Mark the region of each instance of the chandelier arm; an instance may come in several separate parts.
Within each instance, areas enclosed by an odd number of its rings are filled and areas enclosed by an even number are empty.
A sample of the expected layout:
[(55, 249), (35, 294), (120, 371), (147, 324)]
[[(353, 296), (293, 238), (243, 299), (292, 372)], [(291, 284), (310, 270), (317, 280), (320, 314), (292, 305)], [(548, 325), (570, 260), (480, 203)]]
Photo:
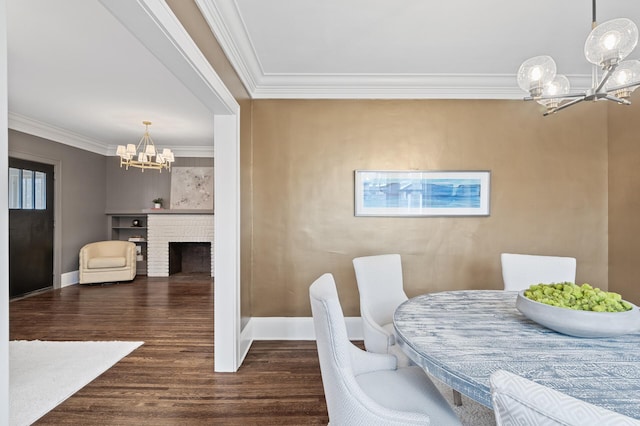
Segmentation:
[(608, 80), (617, 66), (617, 64), (613, 64), (612, 66), (607, 69), (606, 70), (602, 78), (597, 86), (594, 90), (595, 93), (598, 93), (602, 91), (602, 89), (605, 85)]
[(536, 100), (557, 99), (574, 98), (585, 97), (588, 95), (587, 94), (583, 92), (581, 93), (568, 94), (551, 95), (543, 96), (532, 98), (530, 99), (532, 100)]
[[(582, 99), (586, 98), (587, 94), (583, 92), (581, 93), (567, 94), (548, 96), (544, 96), (534, 97), (530, 96), (526, 97), (523, 98), (524, 101), (529, 101), (550, 100), (559, 99), (578, 98), (582, 98)], [(636, 84), (640, 84), (640, 83), (636, 83)]]
[(140, 140), (136, 147), (136, 153), (139, 152), (140, 152), (141, 144), (144, 148), (144, 145), (142, 145), (144, 140), (144, 135)]
[(580, 102), (584, 101), (585, 99), (583, 96), (582, 98), (576, 99), (549, 110), (544, 113), (543, 116), (546, 116), (554, 113), (569, 107)]
[(620, 104), (627, 105), (631, 105), (631, 102), (625, 99), (620, 98), (610, 94), (608, 94), (603, 98)]
[(582, 92), (583, 93), (567, 94), (557, 96), (557, 98), (584, 98), (588, 95), (586, 93)]

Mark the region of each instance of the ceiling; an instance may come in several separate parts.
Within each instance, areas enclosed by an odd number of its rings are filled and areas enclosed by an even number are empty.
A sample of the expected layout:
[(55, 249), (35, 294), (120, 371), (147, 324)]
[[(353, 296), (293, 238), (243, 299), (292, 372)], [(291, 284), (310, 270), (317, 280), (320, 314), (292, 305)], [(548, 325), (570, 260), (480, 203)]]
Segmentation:
[(106, 155), (114, 155), (117, 144), (138, 143), (144, 132), (143, 120), (151, 120), (150, 135), (158, 148), (172, 148), (177, 156), (213, 156), (213, 118), (209, 109), (97, 0), (7, 0), (7, 16), (9, 127)]
[[(592, 0), (537, 0), (533, 2), (506, 0), (402, 0), (323, 0), (198, 0), (214, 31), (254, 98), (468, 98), (517, 99), (524, 95), (517, 86), (515, 75), (521, 63), (529, 57), (548, 54), (555, 58), (559, 73), (567, 75), (575, 88), (586, 88), (591, 82), (591, 67), (584, 57), (583, 46), (592, 24)], [(637, 0), (600, 0), (596, 12), (597, 22), (626, 16), (640, 26), (640, 6)], [(629, 58), (640, 59), (640, 49), (636, 49)]]
[[(515, 74), (521, 62), (531, 56), (550, 54), (557, 62), (558, 72), (568, 76), (575, 90), (585, 89), (591, 82), (591, 69), (583, 54), (584, 41), (591, 28), (592, 2), (588, 0), (538, 0), (532, 3), (509, 0), (405, 0), (398, 2), (387, 0), (195, 0), (253, 98), (399, 98), (518, 99), (524, 95), (516, 85)], [(212, 156), (213, 123), (210, 109), (151, 53), (102, 5), (112, 0), (7, 0), (9, 105), (10, 127), (17, 129), (47, 129), (46, 137), (112, 156), (117, 144), (136, 143), (144, 133), (143, 120), (153, 121), (150, 132), (158, 148), (173, 147), (177, 155)], [(625, 16), (640, 25), (640, 7), (637, 0), (601, 0), (597, 6), (597, 22)], [(636, 48), (629, 58), (640, 59), (640, 48)]]

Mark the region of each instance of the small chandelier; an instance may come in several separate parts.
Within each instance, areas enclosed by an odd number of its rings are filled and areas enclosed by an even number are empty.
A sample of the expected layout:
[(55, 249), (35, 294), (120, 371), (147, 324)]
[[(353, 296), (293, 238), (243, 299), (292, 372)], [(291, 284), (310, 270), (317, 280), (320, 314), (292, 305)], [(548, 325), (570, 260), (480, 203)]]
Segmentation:
[(537, 56), (524, 61), (517, 72), (518, 86), (531, 95), (523, 100), (534, 100), (546, 107), (545, 116), (556, 112), (583, 101), (595, 101), (603, 99), (626, 105), (631, 103), (628, 99), (633, 91), (640, 85), (640, 60), (624, 60), (636, 47), (638, 40), (638, 29), (634, 22), (625, 18), (614, 19), (599, 25), (596, 24), (596, 0), (592, 0), (592, 30), (585, 43), (584, 52), (586, 59), (592, 63), (592, 87), (583, 93), (570, 93), (569, 80), (564, 75), (556, 74), (556, 64), (550, 56)]
[(120, 158), (120, 166), (125, 166), (127, 171), (130, 167), (141, 168), (143, 173), (145, 169), (152, 169), (161, 171), (164, 169), (171, 171), (171, 165), (175, 160), (173, 152), (169, 149), (165, 148), (162, 152), (158, 152), (149, 134), (148, 126), (152, 124), (149, 120), (141, 122), (145, 125), (145, 132), (138, 144), (137, 147), (133, 144), (129, 144), (125, 147), (124, 145), (118, 145), (116, 153)]

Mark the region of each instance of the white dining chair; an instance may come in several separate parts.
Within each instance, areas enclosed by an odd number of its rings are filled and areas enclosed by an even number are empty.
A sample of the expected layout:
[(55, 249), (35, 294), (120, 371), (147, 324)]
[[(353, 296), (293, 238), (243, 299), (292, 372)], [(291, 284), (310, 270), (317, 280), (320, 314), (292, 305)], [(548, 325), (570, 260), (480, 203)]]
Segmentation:
[(640, 421), (586, 402), (504, 370), (498, 370), (490, 376), (491, 397), (497, 426), (524, 425), (547, 426), (578, 426), (591, 425), (640, 426)]
[(504, 290), (511, 291), (518, 291), (526, 289), (532, 284), (547, 283), (555, 283), (570, 282), (575, 283), (576, 271), (576, 259), (572, 257), (547, 256), (523, 254), (501, 253), (501, 259), (502, 273), (504, 285)]
[(390, 353), (398, 357), (398, 365), (405, 366), (410, 364), (409, 359), (396, 344), (395, 333), (393, 323), (393, 315), (398, 306), (408, 299), (403, 287), (403, 276), (400, 254), (384, 254), (354, 258), (353, 262), (360, 299), (360, 310), (363, 326), (364, 344), (367, 351), (378, 353)]
[[(396, 343), (396, 338), (393, 323), (393, 315), (398, 306), (408, 299), (403, 287), (403, 274), (400, 254), (383, 254), (354, 258), (353, 262), (360, 299), (360, 309), (363, 326), (364, 342), (366, 350), (375, 353), (388, 353), (397, 357), (399, 366), (407, 366), (413, 364), (409, 358)], [(461, 393), (452, 389), (455, 406), (461, 406), (462, 402)]]
[(330, 424), (334, 426), (383, 425), (462, 425), (448, 403), (422, 369), (416, 366), (397, 368), (396, 358), (388, 354), (379, 354), (363, 351), (349, 341), (343, 314), (333, 276), (327, 272), (314, 281), (309, 288), (309, 293), (321, 373)]

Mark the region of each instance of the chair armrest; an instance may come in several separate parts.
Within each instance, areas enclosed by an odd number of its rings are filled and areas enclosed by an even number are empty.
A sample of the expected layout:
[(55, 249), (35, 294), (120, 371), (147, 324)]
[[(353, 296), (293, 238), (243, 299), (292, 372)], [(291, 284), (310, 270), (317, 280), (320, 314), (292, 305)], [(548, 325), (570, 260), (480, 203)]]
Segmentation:
[(368, 350), (379, 353), (386, 353), (388, 346), (395, 345), (395, 335), (386, 330), (374, 321), (366, 308), (360, 310), (363, 323), (365, 336), (366, 336), (365, 341)]
[(375, 353), (364, 351), (350, 343), (349, 348), (352, 369), (355, 376), (366, 373), (383, 370), (393, 370), (397, 369), (397, 359), (394, 355)]
[(137, 260), (136, 257), (136, 245), (132, 243), (132, 245), (127, 246), (126, 251), (126, 262), (127, 266), (135, 265)]

